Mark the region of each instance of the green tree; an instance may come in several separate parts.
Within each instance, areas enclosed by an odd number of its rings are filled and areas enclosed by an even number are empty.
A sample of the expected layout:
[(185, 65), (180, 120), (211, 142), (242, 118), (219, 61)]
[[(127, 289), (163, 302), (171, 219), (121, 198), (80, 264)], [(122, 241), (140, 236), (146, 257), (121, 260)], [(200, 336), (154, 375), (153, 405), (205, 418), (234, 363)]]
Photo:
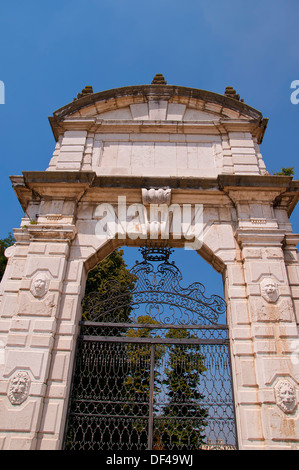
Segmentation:
[(122, 249), (116, 249), (107, 257), (98, 264), (94, 269), (89, 272), (87, 279), (85, 291), (85, 296), (92, 292), (106, 293), (107, 289), (107, 284), (110, 281), (115, 280), (122, 285), (124, 285), (130, 288), (134, 287), (135, 276), (131, 274), (123, 258), (124, 252)]
[[(198, 391), (198, 386), (202, 375), (206, 369), (204, 365), (204, 358), (200, 351), (200, 346), (193, 344), (180, 344), (179, 342), (169, 346), (169, 365), (164, 372), (166, 377), (162, 382), (167, 386), (169, 401), (163, 411), (163, 419), (161, 419), (160, 432), (163, 448), (175, 450), (192, 449), (198, 449), (205, 438), (203, 434), (204, 429), (207, 425), (207, 420), (208, 414), (205, 408), (200, 407), (200, 401), (205, 397)], [(191, 339), (196, 338), (187, 329), (171, 329), (166, 336), (175, 339)]]
[[(165, 352), (165, 346), (162, 344), (156, 344), (152, 347), (150, 343), (138, 342), (138, 339), (145, 338), (161, 338), (157, 333), (157, 329), (152, 329), (146, 325), (158, 325), (159, 323), (148, 315), (139, 315), (136, 323), (145, 325), (144, 327), (134, 328), (130, 328), (125, 335), (131, 338), (136, 338), (136, 343), (128, 343), (127, 348), (127, 355), (128, 373), (124, 383), (127, 403), (125, 407), (126, 412), (133, 418), (131, 422), (131, 433), (145, 449), (147, 448), (148, 430), (148, 421), (150, 409), (155, 404), (150, 404), (150, 392), (151, 368), (154, 367), (153, 380), (153, 389), (154, 397), (159, 391), (159, 387), (161, 380), (158, 366)], [(151, 348), (154, 347), (154, 365), (151, 361)], [(153, 408), (153, 412), (158, 411)]]
[(284, 168), (284, 167), (278, 172), (274, 172), (273, 175), (284, 176), (294, 176), (295, 173), (294, 168), (295, 167), (290, 167)]
[(3, 276), (7, 263), (7, 259), (4, 254), (4, 253), (6, 249), (7, 248), (15, 243), (15, 240), (12, 234), (9, 231), (8, 237), (5, 238), (0, 240), (0, 282)]
[(125, 321), (129, 321), (129, 315), (132, 309), (130, 304), (131, 300), (131, 291), (133, 290), (136, 278), (129, 270), (123, 258), (124, 253), (122, 249), (116, 249), (110, 255), (97, 265), (94, 269), (89, 272), (86, 283), (85, 296), (82, 303), (82, 314), (83, 320), (95, 319), (98, 321), (108, 321), (112, 322)]
[[(139, 338), (160, 338), (160, 336), (155, 333), (155, 330), (148, 327), (145, 325), (158, 325), (159, 323), (148, 315), (142, 315), (137, 318), (137, 324), (144, 324), (145, 326), (141, 328), (130, 328), (125, 335), (131, 338), (136, 338), (136, 343), (129, 343), (127, 349), (128, 361), (130, 365), (130, 373), (126, 380), (126, 384), (131, 390), (131, 394), (136, 402), (144, 401), (148, 403), (150, 386), (150, 371), (151, 367), (150, 354), (151, 347), (150, 343), (137, 342)], [(165, 351), (165, 346), (161, 344), (155, 344), (155, 365), (157, 366)], [(156, 368), (154, 374), (155, 391), (159, 384), (157, 367)], [(140, 400), (137, 396), (142, 397)]]
[[(125, 343), (96, 342), (79, 342), (72, 397), (71, 416), (69, 422), (66, 443), (66, 448), (79, 449), (82, 444), (87, 449), (113, 448), (117, 450), (121, 441), (125, 441), (126, 429), (124, 425), (125, 416), (124, 407), (126, 402), (124, 398), (125, 384), (128, 372), (127, 367), (127, 352)], [(117, 249), (90, 271), (87, 278), (85, 294), (82, 304), (82, 320), (97, 322), (93, 324), (82, 325), (81, 334), (101, 336), (121, 336), (127, 331), (127, 327), (100, 326), (104, 322), (130, 322), (129, 315), (132, 309), (131, 302), (131, 294), (136, 278), (129, 270), (123, 258), (123, 250)], [(85, 418), (81, 426), (77, 425), (77, 409), (84, 406)]]

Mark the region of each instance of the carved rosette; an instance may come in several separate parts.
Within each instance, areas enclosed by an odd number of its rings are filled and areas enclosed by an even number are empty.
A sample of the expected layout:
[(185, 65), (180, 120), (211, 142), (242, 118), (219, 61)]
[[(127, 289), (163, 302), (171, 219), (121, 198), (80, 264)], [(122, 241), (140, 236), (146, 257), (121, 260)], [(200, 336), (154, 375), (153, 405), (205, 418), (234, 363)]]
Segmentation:
[(8, 396), (9, 399), (12, 405), (20, 405), (28, 398), (31, 381), (29, 375), (26, 371), (17, 371), (11, 378), (9, 383)]

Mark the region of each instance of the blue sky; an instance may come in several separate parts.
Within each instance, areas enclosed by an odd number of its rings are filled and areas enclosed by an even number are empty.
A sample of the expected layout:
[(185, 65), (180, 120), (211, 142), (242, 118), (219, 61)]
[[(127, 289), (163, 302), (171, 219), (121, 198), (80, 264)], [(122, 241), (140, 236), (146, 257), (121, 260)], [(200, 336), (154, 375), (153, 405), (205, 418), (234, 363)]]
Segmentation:
[[(11, 187), (9, 176), (32, 170), (46, 170), (53, 151), (55, 143), (47, 118), (57, 109), (70, 102), (85, 85), (92, 85), (95, 92), (128, 85), (149, 84), (156, 73), (163, 73), (169, 84), (199, 88), (223, 94), (226, 86), (233, 86), (247, 104), (259, 110), (270, 120), (261, 149), (268, 171), (277, 171), (283, 166), (294, 166), (298, 178), (299, 105), (290, 103), (291, 82), (299, 79), (298, 48), (299, 30), (298, 26), (299, 0), (264, 0), (248, 2), (244, 0), (153, 0), (66, 0), (44, 2), (36, 0), (12, 0), (1, 4), (0, 13), (0, 79), (5, 83), (5, 105), (0, 105), (1, 203), (1, 221), (0, 238), (5, 237), (12, 228), (19, 226), (23, 212)], [(294, 232), (299, 232), (298, 213), (297, 208), (291, 217)]]

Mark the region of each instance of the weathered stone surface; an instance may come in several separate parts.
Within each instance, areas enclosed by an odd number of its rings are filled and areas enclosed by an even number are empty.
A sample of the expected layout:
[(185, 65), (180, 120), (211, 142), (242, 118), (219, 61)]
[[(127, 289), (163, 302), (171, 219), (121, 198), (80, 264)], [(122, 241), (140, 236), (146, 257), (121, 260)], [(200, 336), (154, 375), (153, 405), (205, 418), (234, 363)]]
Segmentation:
[[(299, 185), (289, 177), (264, 176), (265, 167), (259, 147), (267, 124), (260, 113), (241, 101), (232, 88), (223, 96), (201, 90), (170, 86), (157, 77), (152, 85), (122, 88), (94, 94), (90, 88), (85, 89), (74, 102), (56, 111), (50, 121), (57, 143), (48, 169), (44, 172), (24, 171), (22, 176), (11, 176), (13, 187), (26, 214), (15, 234), (16, 244), (5, 252), (9, 262), (0, 286), (0, 445), (2, 449), (59, 449), (63, 440), (76, 344), (87, 272), (115, 248), (123, 245), (140, 246), (151, 233), (151, 227), (155, 225), (158, 237), (167, 234), (169, 245), (179, 247), (191, 246), (187, 233), (195, 234), (195, 206), (202, 209), (200, 243), (194, 249), (223, 276), (226, 298), (238, 438), (240, 449), (282, 449), (299, 448), (297, 407), (299, 388), (298, 359), (299, 278), (298, 237), (291, 233), (289, 216), (299, 197)], [(25, 396), (13, 403), (12, 381), (21, 373), (30, 380)], [(184, 205), (192, 207), (189, 231), (179, 230), (174, 217), (181, 213)], [(281, 382), (288, 379), (290, 395), (284, 408)], [(111, 224), (110, 232), (101, 237), (98, 231), (104, 218)], [(171, 223), (167, 226), (161, 206), (171, 211)], [(154, 220), (149, 219), (151, 205), (157, 205)], [(113, 225), (120, 218), (122, 229), (112, 231)]]

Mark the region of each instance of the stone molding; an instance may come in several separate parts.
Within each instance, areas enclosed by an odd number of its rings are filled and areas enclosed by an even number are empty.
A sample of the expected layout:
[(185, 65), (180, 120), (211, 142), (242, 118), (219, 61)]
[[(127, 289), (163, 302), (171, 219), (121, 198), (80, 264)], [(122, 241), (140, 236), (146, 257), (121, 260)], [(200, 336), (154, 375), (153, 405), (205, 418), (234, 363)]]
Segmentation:
[(285, 236), (285, 231), (278, 229), (273, 230), (265, 228), (266, 229), (237, 229), (235, 235), (237, 241), (242, 248), (250, 246), (262, 247), (269, 246), (274, 246), (281, 247)]
[(253, 108), (241, 101), (234, 100), (227, 96), (204, 90), (192, 88), (169, 85), (140, 85), (130, 86), (108, 90), (86, 95), (60, 108), (53, 113), (53, 118), (48, 119), (54, 128), (53, 119), (56, 118), (58, 123), (67, 117), (84, 108), (102, 102), (105, 106), (102, 112), (109, 110), (113, 104), (114, 110), (116, 101), (120, 107), (123, 100), (127, 103), (130, 96), (132, 103), (145, 103), (149, 99), (170, 101), (175, 96), (177, 101), (187, 102), (191, 100), (203, 103), (218, 105), (220, 113), (222, 107), (238, 112), (250, 118), (262, 120), (262, 113)]
[[(23, 172), (23, 176), (12, 176), (11, 180), (17, 196), (25, 211), (33, 193), (40, 196), (38, 198), (47, 197), (54, 198), (66, 193), (69, 200), (78, 201), (84, 196), (100, 189), (117, 188), (124, 192), (130, 189), (151, 188), (168, 188), (172, 190), (193, 190), (195, 194), (203, 191), (207, 194), (209, 190), (214, 197), (216, 191), (225, 194), (235, 206), (241, 198), (246, 200), (246, 191), (255, 191), (259, 189), (260, 193), (266, 190), (264, 197), (266, 203), (273, 203), (278, 194), (290, 194), (288, 199), (290, 210), (285, 207), (289, 215), (299, 197), (299, 186), (290, 177), (272, 176), (220, 175), (216, 178), (166, 177), (110, 176), (96, 176), (96, 172), (86, 171), (56, 171), (36, 172)], [(261, 224), (251, 224), (256, 227)], [(35, 231), (31, 225), (31, 232)], [(237, 194), (235, 188), (239, 188)]]
[(64, 242), (66, 241), (70, 243), (76, 235), (77, 231), (76, 226), (71, 224), (67, 225), (52, 225), (36, 224), (24, 227), (20, 229), (15, 229), (14, 232), (15, 237), (26, 240), (29, 242), (35, 240), (41, 240), (45, 242)]

